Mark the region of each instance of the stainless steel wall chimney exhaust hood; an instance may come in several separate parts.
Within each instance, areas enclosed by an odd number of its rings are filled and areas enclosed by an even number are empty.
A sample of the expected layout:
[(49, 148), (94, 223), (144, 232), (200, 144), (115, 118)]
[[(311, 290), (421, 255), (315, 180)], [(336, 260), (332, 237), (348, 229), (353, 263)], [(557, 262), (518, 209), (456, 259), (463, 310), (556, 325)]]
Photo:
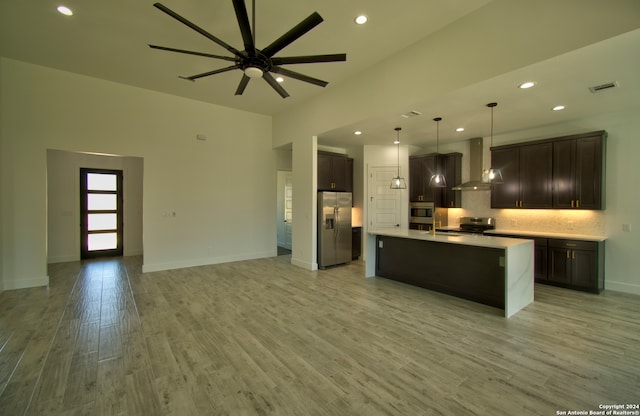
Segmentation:
[(491, 186), (489, 182), (483, 180), (483, 138), (474, 138), (469, 140), (470, 144), (469, 160), (470, 166), (470, 180), (452, 188), (453, 190), (466, 191), (487, 191), (491, 189)]

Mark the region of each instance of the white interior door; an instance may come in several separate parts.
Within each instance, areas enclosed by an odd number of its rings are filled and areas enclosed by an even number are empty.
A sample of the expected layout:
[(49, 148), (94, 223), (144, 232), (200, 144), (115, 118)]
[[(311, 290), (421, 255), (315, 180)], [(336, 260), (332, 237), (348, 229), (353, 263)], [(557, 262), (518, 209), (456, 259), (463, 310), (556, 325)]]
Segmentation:
[(401, 203), (403, 196), (406, 196), (406, 190), (390, 189), (391, 179), (397, 175), (397, 167), (370, 167), (368, 174), (368, 223), (369, 229), (391, 228), (400, 227), (402, 215), (401, 214)]

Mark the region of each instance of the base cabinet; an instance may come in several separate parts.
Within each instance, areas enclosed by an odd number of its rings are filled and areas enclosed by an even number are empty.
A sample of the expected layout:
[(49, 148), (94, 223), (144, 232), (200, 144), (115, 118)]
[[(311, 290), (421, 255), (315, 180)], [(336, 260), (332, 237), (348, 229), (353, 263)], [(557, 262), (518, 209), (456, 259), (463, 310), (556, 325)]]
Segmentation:
[(604, 288), (604, 241), (590, 241), (548, 238), (506, 234), (490, 234), (496, 236), (531, 239), (535, 241), (534, 256), (534, 273), (536, 282), (596, 293), (600, 293)]
[(604, 287), (603, 267), (604, 247), (600, 247), (598, 242), (550, 239), (549, 246), (549, 251), (548, 282), (559, 284), (563, 286), (600, 293)]

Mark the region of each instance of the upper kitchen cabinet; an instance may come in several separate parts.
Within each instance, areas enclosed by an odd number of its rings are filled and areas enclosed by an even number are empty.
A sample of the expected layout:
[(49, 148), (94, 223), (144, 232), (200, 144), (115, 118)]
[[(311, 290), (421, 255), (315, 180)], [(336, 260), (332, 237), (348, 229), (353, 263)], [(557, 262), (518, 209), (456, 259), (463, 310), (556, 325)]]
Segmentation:
[(352, 183), (353, 179), (353, 161), (349, 159), (346, 155), (328, 152), (319, 151), (317, 159), (318, 170), (317, 175), (317, 187), (318, 191), (352, 191), (353, 187)]
[(606, 132), (602, 131), (560, 138), (553, 142), (554, 195), (553, 202), (554, 208), (579, 209), (586, 209), (599, 210), (605, 208), (604, 190), (605, 152)]
[(428, 187), (430, 177), (437, 171), (437, 154), (428, 154), (430, 155), (410, 156), (409, 161), (409, 175), (410, 201), (413, 202), (441, 202), (441, 188)]
[(492, 208), (545, 208), (568, 209), (604, 209), (604, 187), (606, 132), (599, 131), (577, 135), (567, 136), (511, 145), (499, 146), (491, 149), (492, 166), (502, 169), (504, 183), (492, 185), (491, 204)]
[(552, 158), (553, 144), (548, 142), (533, 144), (501, 146), (492, 149), (491, 161), (493, 167), (501, 169), (504, 183), (493, 185), (491, 195), (491, 208), (552, 208), (553, 173)]
[[(460, 191), (453, 191), (451, 188), (461, 183), (461, 171), (462, 153), (438, 154), (433, 154), (414, 156), (410, 156), (409, 161), (409, 176), (410, 202), (433, 202), (436, 207), (461, 207), (461, 198)], [(429, 186), (431, 176), (438, 172), (444, 174), (447, 184), (447, 188), (439, 188)]]

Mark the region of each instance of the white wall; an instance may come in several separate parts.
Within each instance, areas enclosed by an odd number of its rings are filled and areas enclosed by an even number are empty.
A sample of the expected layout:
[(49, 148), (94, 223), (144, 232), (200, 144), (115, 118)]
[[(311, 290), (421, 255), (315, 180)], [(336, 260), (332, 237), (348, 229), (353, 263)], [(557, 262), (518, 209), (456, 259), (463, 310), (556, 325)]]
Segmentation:
[(47, 149), (47, 222), (48, 230), (47, 235), (48, 263), (54, 263), (80, 260), (80, 208), (79, 171), (81, 167), (91, 168), (123, 170), (123, 220), (124, 224), (123, 243), (124, 256), (143, 255), (142, 222), (143, 172), (143, 159), (136, 157), (122, 157), (71, 152)]
[[(47, 149), (144, 157), (143, 211), (144, 271), (149, 271), (269, 256), (276, 254), (276, 159), (272, 144), (270, 117), (231, 109), (2, 58), (1, 63), (1, 111), (3, 119), (0, 134), (2, 150), (2, 225), (3, 229), (2, 276), (4, 289), (33, 286), (47, 283)], [(207, 141), (196, 140), (196, 134), (206, 134)], [(175, 217), (165, 215), (175, 212)]]

